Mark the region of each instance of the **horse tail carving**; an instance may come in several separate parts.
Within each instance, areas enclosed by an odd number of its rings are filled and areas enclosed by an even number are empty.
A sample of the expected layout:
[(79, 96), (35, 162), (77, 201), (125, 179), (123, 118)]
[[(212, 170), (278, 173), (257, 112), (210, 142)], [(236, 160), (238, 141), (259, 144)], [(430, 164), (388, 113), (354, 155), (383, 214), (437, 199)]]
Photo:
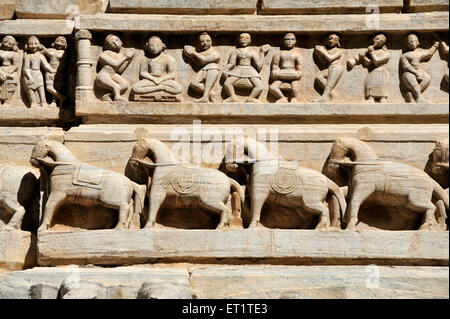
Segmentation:
[(241, 205), (241, 209), (244, 209), (245, 201), (245, 194), (243, 189), (240, 184), (233, 179), (231, 178), (229, 178), (231, 184), (231, 188), (239, 194)]
[(438, 204), (440, 200), (444, 205), (444, 207), (442, 207), (442, 205), (437, 204), (439, 215), (439, 220), (443, 223), (445, 223), (446, 218), (447, 220), (447, 215), (445, 210), (449, 210), (449, 196), (446, 192), (435, 180), (431, 179), (433, 183), (433, 194), (438, 200)]
[(338, 185), (335, 183), (330, 179), (328, 179), (328, 184), (330, 192), (336, 197), (339, 203), (341, 214), (342, 217), (344, 218), (347, 206), (346, 201)]
[(132, 197), (134, 205), (133, 210), (129, 215), (126, 225), (128, 227), (130, 226), (131, 222), (136, 215), (142, 215), (144, 208), (144, 204), (146, 192), (146, 186), (144, 185), (140, 185), (136, 183), (132, 182), (133, 188), (133, 193)]

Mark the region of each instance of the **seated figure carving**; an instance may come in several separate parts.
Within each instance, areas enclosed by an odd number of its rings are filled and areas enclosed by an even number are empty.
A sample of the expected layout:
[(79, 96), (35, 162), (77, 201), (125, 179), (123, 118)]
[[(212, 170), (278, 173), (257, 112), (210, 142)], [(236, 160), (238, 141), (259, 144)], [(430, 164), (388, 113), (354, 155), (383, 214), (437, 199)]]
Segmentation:
[(282, 90), (289, 89), (292, 93), (292, 97), (290, 102), (299, 102), (299, 87), (300, 79), (302, 74), (301, 69), (301, 55), (295, 51), (296, 38), (294, 33), (286, 33), (283, 40), (284, 48), (275, 54), (272, 60), (271, 71), (271, 80), (273, 81), (269, 89), (270, 93), (274, 95), (277, 99), (276, 103), (285, 103), (289, 101), (283, 94)]
[(218, 79), (220, 72), (220, 68), (219, 64), (220, 58), (220, 54), (212, 45), (211, 37), (205, 32), (199, 36), (199, 48), (197, 52), (194, 47), (188, 45), (184, 47), (184, 54), (193, 60), (197, 65), (201, 66), (201, 69), (193, 78), (190, 85), (194, 90), (202, 94), (202, 97), (195, 102), (216, 102), (216, 97), (211, 91), (213, 87)]
[(240, 100), (237, 96), (234, 88), (243, 86), (242, 81), (249, 81), (252, 88), (252, 90), (246, 102), (260, 103), (259, 99), (258, 99), (263, 91), (263, 86), (259, 72), (260, 72), (263, 66), (263, 59), (270, 49), (269, 45), (262, 46), (258, 54), (252, 51), (249, 47), (251, 43), (251, 36), (247, 33), (242, 33), (239, 37), (239, 45), (230, 55), (227, 66), (223, 73), (223, 74), (226, 79), (224, 83), (224, 89), (229, 97), (223, 102), (240, 102)]
[(427, 103), (430, 102), (421, 95), (428, 87), (430, 84), (432, 79), (430, 74), (425, 69), (421, 62), (430, 59), (439, 47), (439, 42), (436, 41), (430, 49), (426, 50), (420, 48), (420, 43), (416, 34), (409, 34), (407, 38), (407, 47), (409, 51), (402, 55), (400, 62), (402, 69), (401, 79), (406, 89), (406, 96), (407, 102)]
[(144, 57), (140, 63), (139, 72), (140, 81), (132, 86), (132, 90), (133, 100), (138, 101), (175, 101), (180, 102), (182, 99), (182, 86), (175, 80), (176, 76), (175, 72), (176, 68), (176, 62), (174, 58), (169, 55), (164, 53), (166, 47), (162, 40), (156, 36), (152, 36), (148, 41), (144, 49), (149, 53), (149, 57)]
[(17, 73), (19, 65), (20, 59), (16, 40), (11, 36), (5, 36), (2, 40), (0, 47), (0, 105), (9, 105), (10, 101), (16, 90), (17, 84)]
[(118, 36), (111, 34), (105, 38), (104, 50), (100, 55), (98, 63), (101, 68), (96, 78), (95, 82), (97, 89), (101, 91), (102, 95), (101, 99), (104, 101), (127, 101), (127, 99), (121, 95), (126, 92), (129, 87), (129, 81), (122, 75), (129, 65), (135, 54), (135, 50), (131, 48), (129, 49), (124, 49), (122, 42)]
[[(350, 177), (349, 186), (351, 190), (349, 203), (345, 215), (346, 229), (355, 230), (359, 222), (358, 215), (360, 206), (370, 197), (382, 204), (388, 206), (404, 207), (425, 215), (420, 230), (442, 230), (446, 217), (446, 211), (449, 207), (449, 197), (442, 187), (425, 172), (411, 165), (380, 159), (370, 146), (359, 140), (352, 138), (340, 138), (333, 144), (329, 159), (328, 170), (333, 176), (341, 166), (350, 171)], [(438, 221), (435, 217), (436, 206), (432, 201), (433, 196), (443, 203), (437, 207)]]

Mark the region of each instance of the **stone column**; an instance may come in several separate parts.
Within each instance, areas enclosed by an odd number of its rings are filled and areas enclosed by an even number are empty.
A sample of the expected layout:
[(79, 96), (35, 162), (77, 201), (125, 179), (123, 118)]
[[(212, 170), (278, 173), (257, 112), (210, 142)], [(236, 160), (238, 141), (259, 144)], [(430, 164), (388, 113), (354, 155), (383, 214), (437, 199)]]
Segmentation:
[(91, 41), (92, 37), (91, 33), (87, 30), (80, 30), (75, 34), (77, 53), (77, 66), (76, 89), (76, 101), (85, 101), (93, 99), (93, 86), (91, 78), (91, 68), (93, 64), (91, 57)]

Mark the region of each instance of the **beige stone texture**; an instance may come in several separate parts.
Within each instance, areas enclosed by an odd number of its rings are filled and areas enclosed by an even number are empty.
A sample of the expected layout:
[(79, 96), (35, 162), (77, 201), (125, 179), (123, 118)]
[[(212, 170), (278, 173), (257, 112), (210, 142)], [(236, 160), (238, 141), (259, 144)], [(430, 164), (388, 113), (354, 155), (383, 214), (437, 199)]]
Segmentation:
[(58, 19), (58, 20), (37, 19), (33, 20), (33, 31), (30, 30), (30, 20), (24, 19), (18, 19), (16, 20), (8, 20), (0, 21), (0, 35), (25, 36), (32, 34), (38, 36), (44, 35), (48, 36), (53, 35), (55, 36), (60, 35), (71, 35), (74, 28), (74, 21)]
[(9, 271), (26, 269), (36, 266), (37, 257), (36, 242), (36, 235), (23, 231), (0, 231), (0, 269), (4, 269)]
[(16, 13), (19, 19), (25, 18), (36, 19), (42, 18), (57, 19), (65, 18), (69, 16), (82, 13), (89, 14), (104, 13), (107, 7), (109, 0), (54, 0), (50, 1), (40, 0), (16, 0)]
[[(260, 266), (213, 266), (192, 268), (191, 281), (193, 294), (200, 298), (235, 299), (263, 299), (267, 298), (276, 299), (399, 299), (422, 298), (426, 299), (449, 298), (449, 286), (448, 267), (410, 267), (356, 266)], [(378, 280), (373, 280), (375, 274), (379, 275)]]
[[(119, 230), (105, 230), (82, 232), (58, 232), (52, 231), (40, 232), (38, 246), (39, 251), (38, 262), (40, 266), (80, 264), (120, 265), (134, 263), (146, 263), (159, 258), (168, 258), (174, 260), (189, 260), (193, 258), (222, 258), (235, 259), (268, 258), (273, 260), (290, 258), (302, 260), (322, 260), (322, 262), (341, 262), (366, 263), (367, 259), (400, 262), (409, 260), (424, 264), (448, 265), (448, 232), (408, 231), (323, 231), (301, 230), (243, 230), (237, 231), (187, 230), (158, 230), (123, 231)], [(134, 246), (139, 243), (139, 250)]]
[(252, 14), (256, 12), (257, 0), (150, 0), (144, 1), (110, 0), (110, 11), (116, 13), (136, 13), (177, 14)]
[(407, 0), (406, 2), (405, 0), (406, 6), (406, 10), (409, 12), (417, 12), (438, 11), (448, 11), (449, 7), (449, 1), (447, 0)]
[(14, 14), (15, 10), (16, 2), (15, 0), (1, 0), (0, 3), (0, 20), (7, 20), (12, 18)]
[[(358, 14), (350, 15), (306, 15), (300, 19), (296, 15), (278, 16), (267, 16), (255, 15), (241, 16), (171, 15), (105, 14), (100, 16), (92, 15), (81, 15), (79, 28), (94, 31), (135, 31), (158, 32), (202, 32), (206, 30), (225, 32), (284, 32), (288, 30), (295, 32), (342, 32), (346, 31), (363, 32), (371, 32), (376, 31), (372, 23), (367, 23), (367, 16)], [(389, 13), (380, 15), (380, 27), (384, 32), (409, 30), (422, 31), (447, 31), (449, 27), (448, 12), (434, 12), (403, 15)], [(212, 30), (211, 25), (215, 26)]]
[(325, 13), (329, 14), (344, 13), (371, 13), (377, 5), (379, 12), (395, 12), (400, 13), (403, 6), (403, 0), (384, 0), (380, 1), (366, 0), (359, 1), (347, 0), (343, 1), (323, 0), (263, 0), (262, 3), (261, 14), (306, 14)]

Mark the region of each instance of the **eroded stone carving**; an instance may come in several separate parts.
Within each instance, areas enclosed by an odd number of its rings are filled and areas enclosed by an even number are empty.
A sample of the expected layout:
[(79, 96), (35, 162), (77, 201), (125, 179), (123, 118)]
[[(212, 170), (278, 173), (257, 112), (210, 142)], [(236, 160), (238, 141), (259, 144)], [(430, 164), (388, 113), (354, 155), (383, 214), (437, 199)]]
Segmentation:
[(145, 187), (139, 185), (118, 173), (82, 163), (72, 154), (68, 148), (59, 142), (48, 140), (40, 140), (33, 149), (30, 161), (32, 165), (43, 170), (52, 169), (47, 186), (51, 191), (45, 207), (42, 224), (38, 230), (47, 230), (50, 226), (54, 215), (59, 206), (65, 202), (73, 203), (88, 206), (100, 205), (118, 210), (118, 221), (116, 229), (129, 228), (132, 220), (142, 212), (145, 195)]
[(17, 76), (20, 59), (18, 51), (17, 43), (14, 37), (10, 36), (5, 36), (2, 40), (0, 47), (0, 105), (7, 106), (15, 92), (17, 85)]
[(39, 182), (31, 170), (31, 169), (23, 166), (19, 166), (11, 162), (9, 163), (0, 165), (0, 207), (12, 215), (8, 223), (5, 225), (4, 221), (0, 217), (0, 231), (5, 230), (20, 230), (26, 211), (26, 207), (30, 207), (33, 202), (39, 202)]
[(272, 60), (271, 69), (271, 80), (273, 81), (269, 88), (269, 92), (277, 98), (276, 103), (285, 103), (290, 101), (286, 98), (281, 90), (287, 90), (291, 92), (292, 97), (290, 103), (299, 102), (299, 83), (302, 75), (301, 68), (301, 57), (299, 53), (295, 51), (296, 38), (294, 33), (285, 33), (283, 40), (283, 44), (284, 48), (280, 50), (280, 52), (275, 53)]
[(97, 89), (101, 91), (102, 95), (101, 99), (104, 101), (127, 101), (127, 99), (121, 95), (126, 92), (129, 87), (129, 81), (122, 75), (123, 73), (129, 65), (135, 54), (135, 50), (131, 48), (127, 49), (123, 48), (123, 44), (118, 36), (111, 34), (105, 38), (104, 49), (99, 58), (98, 62), (101, 68), (101, 69), (97, 75), (95, 82)]
[(136, 101), (176, 101), (180, 102), (182, 99), (181, 93), (182, 89), (181, 85), (177, 82), (175, 77), (176, 63), (173, 57), (164, 53), (166, 47), (162, 40), (156, 36), (152, 36), (148, 41), (144, 49), (148, 52), (149, 56), (142, 59), (139, 70), (139, 75), (140, 81), (132, 86), (133, 99)]
[(328, 35), (325, 45), (317, 45), (314, 50), (314, 52), (318, 57), (321, 60), (328, 66), (318, 74), (316, 78), (316, 82), (323, 91), (321, 96), (316, 102), (330, 102), (333, 98), (333, 91), (342, 77), (345, 69), (341, 62), (342, 53), (339, 36), (334, 33)]
[(378, 34), (373, 39), (373, 43), (364, 51), (357, 56), (347, 61), (348, 68), (352, 69), (356, 64), (360, 63), (365, 67), (369, 69), (369, 74), (365, 82), (365, 97), (368, 102), (371, 103), (375, 102), (386, 103), (389, 94), (390, 74), (388, 69), (388, 65), (391, 55), (386, 46), (386, 36), (382, 34)]
[[(223, 173), (215, 169), (198, 167), (193, 165), (180, 163), (169, 147), (158, 140), (149, 138), (141, 138), (134, 147), (132, 155), (130, 159), (130, 163), (135, 169), (139, 165), (143, 165), (151, 179), (149, 186), (149, 219), (144, 227), (149, 228), (154, 227), (159, 209), (164, 201), (170, 208), (178, 208), (195, 207), (200, 206), (212, 212), (220, 215), (220, 221), (216, 229), (221, 229), (227, 226), (230, 220), (231, 212), (226, 204), (230, 197), (230, 188), (239, 193), (242, 203), (245, 197), (245, 195), (239, 184), (234, 180), (228, 177)], [(149, 156), (154, 163), (148, 163), (143, 160)]]
[(431, 76), (425, 69), (421, 63), (422, 62), (430, 59), (436, 51), (440, 43), (436, 41), (430, 49), (426, 50), (420, 48), (420, 43), (417, 35), (412, 33), (407, 36), (407, 45), (408, 51), (402, 55), (400, 62), (402, 70), (401, 78), (402, 82), (405, 87), (406, 98), (406, 102), (429, 103), (421, 94), (427, 89), (431, 82)]
[[(431, 199), (434, 195), (438, 200), (442, 200), (447, 210), (449, 206), (449, 197), (439, 184), (423, 171), (412, 166), (403, 163), (381, 160), (367, 144), (354, 138), (340, 138), (333, 144), (330, 155), (328, 170), (335, 173), (340, 166), (350, 168), (350, 199), (345, 215), (346, 229), (356, 229), (358, 222), (358, 212), (360, 207), (371, 195), (375, 195), (375, 199), (384, 205), (391, 206), (402, 206), (416, 212), (424, 214), (424, 219), (420, 229), (425, 230), (442, 229), (441, 225), (436, 226), (435, 212), (436, 208)], [(446, 214), (445, 209), (438, 205), (439, 223), (445, 222)]]
[(41, 44), (38, 38), (34, 36), (30, 36), (27, 41), (25, 48), (26, 53), (24, 59), (23, 70), (24, 76), (23, 81), (27, 94), (31, 108), (40, 106), (45, 107), (49, 107), (45, 96), (44, 79), (41, 69), (42, 69), (51, 74), (55, 74), (56, 70), (48, 63), (43, 53), (44, 48)]
[[(442, 53), (448, 57), (449, 53), (449, 47), (443, 40), (441, 43), (440, 41), (440, 45)], [(449, 70), (447, 66), (447, 69), (444, 75), (444, 79), (443, 77), (448, 89), (449, 83)]]
[(437, 142), (432, 154), (432, 166), (431, 168), (433, 173), (439, 176), (443, 176), (443, 179), (447, 181), (447, 185), (440, 185), (446, 188), (448, 187), (449, 171), (449, 140), (443, 141), (445, 140)]
[(223, 87), (228, 96), (228, 98), (223, 102), (239, 102), (241, 101), (235, 93), (235, 87), (240, 88), (245, 88), (250, 87), (252, 90), (248, 98), (246, 98), (246, 102), (260, 103), (259, 98), (263, 90), (263, 86), (259, 72), (260, 72), (263, 66), (263, 59), (270, 49), (269, 45), (264, 45), (260, 48), (259, 53), (255, 53), (249, 46), (251, 43), (251, 37), (249, 33), (241, 33), (239, 37), (239, 45), (232, 52), (229, 57), (227, 66), (223, 72), (223, 74), (226, 79)]
[(67, 39), (63, 36), (58, 36), (52, 44), (52, 48), (44, 48), (42, 52), (48, 59), (49, 64), (55, 71), (55, 73), (46, 72), (45, 77), (45, 82), (47, 91), (52, 94), (52, 99), (55, 103), (59, 102), (59, 106), (63, 106), (62, 105), (66, 98), (60, 89), (55, 89), (55, 81), (57, 87), (61, 87), (64, 82), (65, 58), (65, 51), (67, 47)]
[[(233, 147), (243, 147), (244, 154), (248, 156), (251, 166), (247, 166), (247, 172), (249, 176), (249, 188), (251, 203), (251, 212), (252, 220), (248, 228), (263, 227), (260, 223), (261, 210), (265, 202), (269, 202), (286, 207), (301, 207), (313, 214), (320, 215), (320, 220), (315, 229), (326, 229), (331, 228), (340, 229), (340, 213), (345, 213), (346, 205), (344, 195), (336, 184), (324, 175), (316, 171), (301, 166), (295, 161), (287, 161), (274, 155), (262, 144), (251, 138), (246, 138), (242, 145), (234, 143), (229, 145), (227, 149), (227, 158), (232, 158)], [(324, 202), (329, 193), (331, 193), (334, 203), (330, 218), (330, 210)], [(239, 163), (226, 165), (229, 170), (236, 170)]]
[(202, 68), (194, 77), (189, 86), (202, 95), (203, 96), (199, 99), (195, 102), (217, 102), (217, 98), (211, 91), (219, 77), (220, 71), (219, 60), (220, 62), (220, 54), (216, 49), (212, 47), (212, 41), (210, 36), (205, 32), (199, 36), (198, 50), (191, 46), (186, 45), (183, 52), (187, 56), (196, 64)]

